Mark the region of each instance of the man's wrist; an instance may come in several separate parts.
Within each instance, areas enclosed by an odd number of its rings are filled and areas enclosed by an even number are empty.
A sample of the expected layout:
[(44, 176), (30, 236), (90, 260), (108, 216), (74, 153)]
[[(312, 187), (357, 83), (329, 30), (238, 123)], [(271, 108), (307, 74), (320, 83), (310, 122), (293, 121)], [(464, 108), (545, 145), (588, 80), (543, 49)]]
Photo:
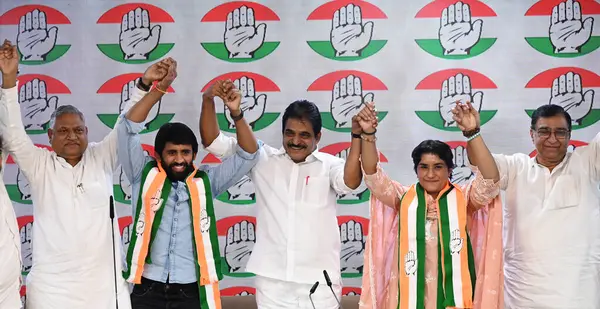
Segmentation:
[(2, 74), (2, 88), (7, 89), (9, 89), (15, 87), (17, 82), (17, 78), (16, 74), (12, 73), (10, 74)]
[(374, 135), (377, 131), (377, 129), (373, 129), (371, 130), (363, 130), (362, 134), (369, 135)]
[(480, 132), (480, 127), (477, 127), (477, 128), (470, 130), (464, 131), (462, 132), (464, 137), (469, 138), (473, 137), (474, 136)]
[(243, 111), (239, 110), (230, 110), (230, 115), (232, 119), (235, 123), (236, 122), (240, 120), (244, 117)]

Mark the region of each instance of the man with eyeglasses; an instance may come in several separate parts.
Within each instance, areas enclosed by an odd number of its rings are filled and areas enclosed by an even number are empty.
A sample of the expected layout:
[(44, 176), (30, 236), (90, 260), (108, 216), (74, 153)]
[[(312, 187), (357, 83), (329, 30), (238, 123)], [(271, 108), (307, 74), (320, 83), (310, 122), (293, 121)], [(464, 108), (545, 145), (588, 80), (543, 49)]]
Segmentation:
[[(521, 153), (510, 155), (494, 155), (500, 174), (500, 188), (506, 192), (504, 211), (504, 245), (505, 309), (527, 308), (554, 309), (581, 308), (600, 309), (600, 193), (597, 188), (600, 181), (600, 133), (588, 146), (578, 147), (571, 153), (567, 152), (571, 135), (571, 117), (560, 105), (542, 105), (532, 115), (530, 134), (538, 154), (533, 158)], [(476, 158), (469, 157), (473, 165), (477, 165)]]

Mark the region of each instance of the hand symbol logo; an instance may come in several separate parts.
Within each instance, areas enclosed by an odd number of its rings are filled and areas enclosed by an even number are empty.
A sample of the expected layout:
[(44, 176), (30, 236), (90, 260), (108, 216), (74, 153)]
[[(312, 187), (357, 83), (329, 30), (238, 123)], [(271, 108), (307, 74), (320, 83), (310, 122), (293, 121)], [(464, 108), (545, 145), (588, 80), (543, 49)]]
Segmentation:
[(123, 228), (123, 231), (121, 237), (122, 244), (124, 248), (127, 248), (128, 244), (129, 245), (131, 238), (132, 228), (132, 224), (129, 224)]
[(551, 21), (549, 30), (550, 40), (554, 48), (554, 52), (559, 54), (568, 53), (580, 53), (583, 45), (588, 42), (591, 36), (593, 28), (593, 18), (589, 17), (582, 21), (581, 8), (579, 1), (567, 0), (554, 7), (552, 11)]
[(365, 246), (365, 239), (363, 238), (362, 227), (361, 223), (350, 220), (349, 221), (340, 225), (340, 235), (342, 248), (341, 249), (341, 271), (347, 273), (362, 273), (364, 264), (363, 257)]
[(224, 37), (225, 46), (229, 53), (229, 58), (253, 58), (254, 54), (264, 43), (266, 32), (266, 24), (262, 23), (255, 27), (255, 19), (254, 10), (245, 6), (242, 6), (234, 10), (227, 15), (226, 27)]
[(156, 25), (150, 28), (150, 19), (148, 11), (139, 7), (130, 11), (122, 16), (121, 30), (119, 40), (120, 46), (126, 60), (147, 60), (150, 54), (158, 45), (160, 37), (161, 29), (160, 25)]
[(573, 125), (580, 125), (582, 121), (590, 112), (592, 108), (594, 96), (594, 90), (587, 90), (584, 94), (582, 87), (582, 83), (580, 75), (573, 72), (569, 72), (560, 76), (553, 80), (551, 97), (549, 104), (561, 105), (571, 116)]
[(122, 167), (120, 167), (119, 181), (121, 190), (122, 190), (125, 202), (131, 200), (132, 191), (132, 187), (131, 184), (127, 178), (125, 173)]
[(474, 174), (469, 166), (469, 163), (467, 153), (467, 149), (462, 146), (458, 146), (452, 150), (452, 152), (454, 159), (455, 166), (452, 170), (451, 181), (454, 183), (461, 185), (469, 181), (474, 175)]
[(481, 35), (483, 22), (479, 19), (471, 23), (471, 15), (470, 6), (459, 1), (442, 10), (441, 23), (439, 31), (439, 39), (444, 51), (444, 55), (469, 55), (471, 48), (479, 42)]
[(22, 263), (22, 272), (29, 272), (32, 266), (32, 230), (33, 222), (28, 222), (24, 226), (20, 228), (21, 247)]
[(47, 90), (45, 81), (36, 78), (25, 83), (19, 90), (19, 100), (24, 126), (26, 130), (44, 130), (44, 128), (50, 121), (52, 113), (57, 109), (58, 99), (55, 95), (49, 98), (47, 96)]
[(56, 43), (58, 28), (55, 26), (48, 29), (46, 20), (47, 21), (45, 12), (36, 9), (20, 17), (19, 30), (17, 37), (17, 44), (19, 51), (22, 55), (22, 60), (37, 61), (45, 61), (47, 56), (54, 47)]
[(362, 11), (360, 6), (352, 4), (350, 4), (335, 11), (332, 22), (331, 39), (331, 43), (336, 53), (336, 57), (353, 57), (360, 56), (362, 51), (370, 42), (372, 38), (374, 24), (370, 21), (362, 25)]
[(239, 293), (234, 296), (244, 296), (255, 295), (250, 292), (247, 291), (243, 291)]
[[(124, 84), (122, 88), (121, 95), (121, 100), (119, 104), (119, 114), (125, 113), (132, 107), (134, 102), (131, 99), (134, 93), (137, 84), (140, 79), (139, 77)], [(145, 127), (148, 128), (149, 124), (153, 121), (159, 116), (160, 112), (160, 107), (162, 102), (160, 99), (151, 109), (145, 122)]]
[(253, 184), (251, 180), (248, 176), (244, 176), (234, 185), (227, 190), (229, 196), (229, 200), (250, 201), (255, 200), (255, 189)]
[(409, 251), (405, 256), (405, 267), (404, 269), (407, 276), (411, 276), (416, 274), (417, 268), (417, 260), (416, 253), (413, 251)]
[(24, 175), (20, 168), (19, 167), (17, 174), (17, 183), (18, 191), (20, 192), (22, 201), (29, 200), (31, 200), (31, 191), (30, 184)]
[(341, 79), (335, 83), (332, 94), (331, 111), (332, 116), (336, 124), (336, 128), (350, 128), (352, 124), (352, 118), (365, 103), (373, 102), (374, 98), (374, 93), (366, 93), (363, 97), (362, 82), (359, 76), (349, 75), (346, 77)]
[(240, 272), (244, 269), (251, 254), (255, 243), (255, 227), (253, 223), (244, 220), (229, 227), (227, 235), (227, 241), (224, 250), (225, 259), (229, 267), (230, 273)]
[(442, 82), (441, 99), (440, 97), (439, 108), (440, 114), (444, 122), (444, 126), (449, 127), (456, 127), (456, 123), (453, 118), (452, 109), (456, 106), (456, 102), (460, 102), (465, 104), (470, 101), (473, 107), (479, 112), (481, 109), (483, 94), (481, 91), (472, 94), (471, 84), (469, 76), (459, 73)]
[[(261, 94), (257, 96), (255, 92), (255, 84), (253, 79), (243, 76), (233, 82), (235, 87), (241, 91), (241, 101), (240, 108), (243, 113), (246, 120), (251, 126), (254, 126), (255, 122), (263, 115), (265, 110), (267, 97), (266, 94)], [(227, 106), (225, 106), (225, 116), (229, 124), (229, 128), (232, 129), (235, 127), (234, 122), (228, 110)]]
[(463, 240), (460, 235), (460, 231), (457, 229), (452, 232), (450, 244), (450, 250), (452, 255), (457, 254), (458, 254), (463, 247)]

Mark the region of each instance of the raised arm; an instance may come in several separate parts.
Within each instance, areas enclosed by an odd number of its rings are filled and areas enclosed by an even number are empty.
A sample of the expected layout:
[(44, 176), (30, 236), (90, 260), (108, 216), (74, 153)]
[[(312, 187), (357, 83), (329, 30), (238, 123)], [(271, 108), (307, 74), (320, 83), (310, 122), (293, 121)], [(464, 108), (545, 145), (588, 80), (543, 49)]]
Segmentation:
[(495, 160), (487, 147), (480, 133), (480, 116), (477, 110), (472, 106), (470, 102), (466, 102), (466, 104), (456, 104), (452, 111), (454, 120), (455, 120), (459, 128), (468, 139), (467, 146), (467, 152), (469, 160), (473, 165), (477, 167), (483, 179), (491, 180), (495, 183), (500, 180), (500, 175)]
[[(154, 64), (147, 69), (139, 83), (134, 90), (134, 97), (142, 98), (132, 106), (124, 108), (125, 115), (121, 115), (119, 119), (120, 124), (118, 128), (118, 154), (119, 160), (124, 172), (131, 183), (140, 182), (143, 169), (147, 161), (140, 141), (139, 134), (144, 128), (144, 124), (149, 113), (153, 106), (161, 99), (164, 94), (164, 90), (168, 89), (176, 76), (176, 62), (169, 58)], [(150, 92), (146, 92), (139, 88), (149, 88), (155, 81), (159, 81), (156, 87), (152, 88)]]
[(19, 58), (17, 47), (6, 40), (0, 51), (0, 70), (2, 73), (2, 87), (0, 95), (0, 134), (3, 140), (3, 149), (12, 155), (21, 170), (26, 176), (29, 181), (32, 183), (42, 169), (40, 165), (43, 159), (49, 152), (35, 146), (31, 140), (27, 135), (22, 121), (22, 117), (18, 100), (18, 92), (17, 75)]
[(230, 113), (231, 117), (234, 121), (236, 130), (237, 141), (241, 149), (248, 153), (255, 154), (258, 149), (258, 143), (250, 127), (244, 118), (244, 112), (241, 108), (241, 92), (235, 87), (231, 81), (225, 81), (224, 86), (227, 91), (222, 99)]
[(224, 81), (215, 81), (203, 94), (201, 112), (199, 123), (200, 132), (202, 144), (208, 152), (220, 158), (228, 157), (234, 155), (237, 143), (237, 140), (222, 133), (219, 128), (216, 113), (214, 98), (216, 96), (223, 97), (226, 90), (224, 86)]
[(376, 138), (375, 136), (377, 124), (377, 115), (373, 104), (369, 104), (358, 113), (358, 122), (362, 130), (361, 139), (362, 137), (361, 148), (361, 159), (364, 176), (364, 180), (372, 195), (386, 205), (393, 208), (398, 209), (401, 194), (404, 194), (404, 191), (400, 185), (396, 186), (392, 180), (388, 177), (379, 165), (379, 154), (376, 145)]
[(582, 155), (586, 156), (588, 160), (590, 167), (590, 172), (593, 180), (600, 181), (600, 132), (594, 138), (587, 146), (575, 148), (575, 153), (582, 153)]
[(343, 180), (346, 187), (353, 189), (357, 189), (360, 185), (362, 181), (362, 175), (360, 159), (361, 147), (361, 141), (360, 134), (363, 132), (358, 122), (358, 117), (354, 116), (352, 119), (352, 133), (351, 144), (350, 149), (345, 162), (344, 167)]

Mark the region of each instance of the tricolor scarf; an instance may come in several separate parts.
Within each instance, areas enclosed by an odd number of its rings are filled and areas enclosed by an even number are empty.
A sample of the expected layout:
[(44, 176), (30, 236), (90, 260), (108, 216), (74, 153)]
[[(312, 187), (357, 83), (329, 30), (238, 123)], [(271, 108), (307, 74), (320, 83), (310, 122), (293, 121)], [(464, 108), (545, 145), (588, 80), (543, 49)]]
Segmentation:
[[(475, 269), (473, 252), (467, 229), (467, 201), (461, 189), (449, 183), (439, 194), (436, 201), (438, 205), (438, 278), (437, 308), (442, 309), (449, 308), (473, 308), (473, 299), (475, 283)], [(422, 186), (418, 183), (405, 192), (400, 202), (399, 247), (399, 296), (398, 309), (419, 309), (424, 308), (425, 294), (425, 285), (426, 217), (427, 211), (426, 194)]]
[[(193, 172), (187, 177), (185, 181), (190, 199), (194, 252), (199, 289), (201, 309), (221, 309), (220, 293), (218, 282), (222, 277), (219, 251), (211, 188), (207, 174), (194, 168)], [(136, 208), (135, 225), (136, 232), (132, 235), (126, 258), (128, 268), (123, 273), (124, 278), (129, 282), (140, 285), (145, 263), (152, 263), (149, 254), (151, 246), (160, 225), (164, 209), (164, 205), (168, 198), (172, 184), (162, 166), (155, 161), (150, 161), (143, 169), (140, 194)]]

